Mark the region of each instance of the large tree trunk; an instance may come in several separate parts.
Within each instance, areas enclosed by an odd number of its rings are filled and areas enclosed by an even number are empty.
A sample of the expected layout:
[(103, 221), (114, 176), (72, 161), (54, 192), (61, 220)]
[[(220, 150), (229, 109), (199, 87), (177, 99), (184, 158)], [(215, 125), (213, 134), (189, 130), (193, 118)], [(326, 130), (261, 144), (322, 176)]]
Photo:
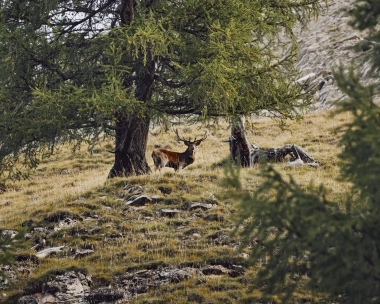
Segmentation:
[[(110, 178), (121, 176), (125, 177), (135, 175), (142, 175), (151, 173), (151, 170), (147, 163), (145, 155), (147, 144), (150, 121), (149, 114), (145, 111), (142, 117), (140, 113), (120, 114), (116, 115), (116, 138), (115, 143), (116, 147), (115, 152), (115, 163), (108, 176)], [(133, 82), (128, 78), (132, 75), (126, 75), (124, 85), (128, 88), (135, 84), (135, 97), (143, 104), (148, 104), (152, 95), (152, 88), (154, 81), (155, 62), (151, 59), (146, 65), (139, 70), (137, 74), (139, 77)]]
[[(152, 173), (145, 156), (147, 144), (150, 121), (149, 115), (146, 111), (141, 111), (145, 113), (143, 117), (136, 113), (120, 113), (116, 114), (115, 164), (109, 173), (108, 178), (119, 177), (124, 177), (136, 175), (142, 175)], [(154, 81), (155, 67), (155, 60), (148, 54), (149, 60), (144, 64), (134, 66), (130, 72), (125, 75), (124, 80), (124, 86), (128, 89), (135, 88), (135, 96), (142, 104), (147, 105), (152, 97), (152, 89)], [(122, 26), (128, 26), (134, 19), (134, 10), (135, 0), (122, 0), (120, 12), (121, 22)]]
[(136, 175), (142, 175), (151, 173), (151, 170), (146, 160), (145, 153), (147, 145), (148, 135), (150, 120), (148, 117), (143, 118), (135, 117), (121, 117), (116, 124), (116, 139), (115, 160), (113, 168), (110, 171), (108, 177), (111, 178), (119, 176), (120, 177), (124, 177)]

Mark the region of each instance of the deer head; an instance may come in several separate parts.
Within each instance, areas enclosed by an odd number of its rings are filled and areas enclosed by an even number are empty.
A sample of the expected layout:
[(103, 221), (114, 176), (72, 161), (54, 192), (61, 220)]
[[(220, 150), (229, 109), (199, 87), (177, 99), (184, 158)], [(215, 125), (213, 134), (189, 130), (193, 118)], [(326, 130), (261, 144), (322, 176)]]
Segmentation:
[(178, 131), (176, 128), (174, 131), (177, 137), (178, 142), (179, 141), (182, 141), (188, 148), (188, 150), (193, 151), (194, 151), (196, 146), (200, 145), (201, 142), (207, 138), (207, 131), (205, 131), (205, 133), (203, 137), (197, 140), (197, 138), (194, 139), (194, 141), (184, 139), (179, 136)]

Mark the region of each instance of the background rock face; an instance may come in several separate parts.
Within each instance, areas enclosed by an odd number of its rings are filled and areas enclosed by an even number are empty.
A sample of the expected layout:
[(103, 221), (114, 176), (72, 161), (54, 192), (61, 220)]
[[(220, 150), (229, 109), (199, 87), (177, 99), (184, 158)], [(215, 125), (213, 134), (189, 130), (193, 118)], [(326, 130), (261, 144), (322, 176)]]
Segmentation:
[[(371, 49), (370, 44), (365, 38), (368, 32), (362, 32), (354, 30), (348, 23), (351, 19), (347, 13), (353, 6), (354, 0), (336, 0), (334, 1), (329, 1), (328, 6), (322, 4), (324, 8), (317, 20), (313, 20), (306, 29), (300, 27), (295, 30), (300, 45), (298, 62), (296, 66), (301, 72), (301, 77), (313, 73), (316, 75), (311, 80), (317, 83), (321, 81), (323, 71), (330, 72), (334, 71), (341, 63), (345, 68), (352, 62), (355, 64), (364, 84), (375, 81), (369, 77), (370, 65), (368, 58), (368, 51)], [(327, 108), (331, 107), (331, 102), (335, 100), (341, 100), (345, 97), (333, 81), (328, 81), (321, 90), (316, 92), (315, 99), (315, 109)], [(359, 43), (360, 46), (359, 51), (355, 51), (352, 47)]]
[(17, 304), (27, 304), (58, 303), (66, 304), (78, 303), (76, 304), (86, 303), (85, 300), (86, 296), (89, 294), (91, 282), (91, 278), (81, 273), (72, 271), (69, 271), (65, 273), (55, 276), (55, 278), (48, 281), (40, 286), (41, 292), (19, 298)]

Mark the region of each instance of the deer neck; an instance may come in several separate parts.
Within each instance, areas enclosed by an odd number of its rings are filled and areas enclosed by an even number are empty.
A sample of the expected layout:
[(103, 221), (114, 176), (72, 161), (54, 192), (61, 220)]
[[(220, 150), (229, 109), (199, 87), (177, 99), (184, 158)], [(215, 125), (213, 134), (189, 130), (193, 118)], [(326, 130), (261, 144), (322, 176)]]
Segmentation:
[(195, 158), (195, 150), (190, 151), (189, 147), (184, 153), (184, 160), (187, 165), (188, 165), (194, 162)]

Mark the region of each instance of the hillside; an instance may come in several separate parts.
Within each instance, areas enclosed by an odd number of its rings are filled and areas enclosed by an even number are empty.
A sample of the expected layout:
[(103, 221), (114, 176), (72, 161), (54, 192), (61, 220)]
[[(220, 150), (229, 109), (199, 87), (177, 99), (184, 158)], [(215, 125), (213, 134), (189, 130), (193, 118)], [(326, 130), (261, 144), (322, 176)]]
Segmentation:
[[(267, 298), (261, 293), (266, 282), (259, 286), (252, 286), (252, 280), (263, 261), (258, 261), (254, 267), (247, 265), (248, 250), (239, 251), (240, 237), (235, 234), (236, 212), (240, 202), (233, 199), (236, 189), (233, 184), (225, 183), (226, 170), (229, 160), (228, 138), (230, 133), (227, 122), (221, 121), (218, 126), (207, 128), (208, 138), (198, 147), (196, 162), (180, 172), (168, 168), (150, 175), (127, 178), (106, 179), (113, 162), (113, 155), (107, 151), (113, 147), (111, 142), (102, 142), (91, 153), (83, 149), (72, 155), (70, 149), (64, 146), (56, 157), (43, 162), (29, 180), (6, 184), (0, 195), (0, 227), (3, 239), (14, 238), (22, 226), (25, 233), (17, 243), (26, 244), (15, 252), (15, 260), (0, 266), (0, 300), (4, 303), (214, 303), (279, 303), (277, 298)], [(339, 140), (342, 134), (334, 129), (349, 121), (351, 117), (344, 113), (331, 117), (332, 101), (345, 99), (332, 80), (316, 93), (314, 109), (319, 110), (308, 114), (300, 121), (288, 121), (284, 128), (273, 120), (265, 118), (255, 119), (247, 127), (247, 137), (250, 142), (265, 148), (296, 144), (304, 149), (321, 165), (315, 168), (308, 166), (296, 167), (283, 163), (274, 164), (275, 168), (285, 177), (292, 176), (300, 186), (305, 188), (312, 182), (317, 185), (323, 183), (331, 200), (339, 198), (350, 185), (335, 181), (339, 171), (337, 156), (341, 149)], [(298, 66), (304, 76), (314, 72), (316, 81), (320, 81), (321, 71), (333, 71), (339, 63), (354, 60), (359, 66), (365, 81), (372, 81), (367, 76), (366, 52), (356, 53), (351, 48), (355, 42), (364, 41), (364, 34), (353, 31), (347, 24), (346, 12), (353, 1), (330, 1), (329, 6), (318, 19), (311, 23), (308, 30), (299, 30), (300, 54)], [(174, 133), (155, 127), (150, 134), (147, 152), (148, 163), (153, 168), (151, 153), (156, 143), (175, 151), (185, 151), (184, 145), (177, 141)], [(240, 181), (247, 191), (254, 192), (261, 182), (259, 166), (239, 170)], [(179, 133), (185, 137), (200, 137), (206, 128), (192, 125), (178, 127)], [(298, 289), (291, 301), (295, 303), (318, 302), (320, 295), (310, 294)], [(307, 274), (301, 272), (297, 279), (307, 281)]]
[[(364, 84), (378, 82), (378, 79), (372, 79), (369, 75), (371, 65), (368, 59), (368, 51), (371, 47), (370, 43), (366, 40), (367, 33), (354, 30), (349, 25), (350, 18), (347, 13), (355, 2), (351, 0), (338, 0), (336, 1), (328, 1), (328, 5), (323, 11), (317, 20), (311, 21), (307, 29), (301, 28), (297, 29), (296, 33), (300, 47), (299, 56), (297, 66), (301, 73), (300, 78), (313, 73), (312, 82), (319, 82), (323, 79), (322, 72), (334, 72), (341, 64), (344, 68), (353, 63)], [(315, 100), (314, 109), (328, 109), (332, 107), (332, 103), (336, 100), (344, 100), (345, 97), (333, 81), (328, 81), (322, 89), (315, 94)]]
[[(9, 234), (21, 224), (27, 231), (28, 247), (17, 252), (15, 263), (11, 266), (3, 265), (2, 269), (8, 277), (1, 280), (2, 294), (16, 293), (6, 303), (65, 303), (122, 303), (127, 300), (131, 303), (250, 303), (263, 300), (259, 285), (252, 291), (249, 283), (257, 270), (246, 265), (247, 252), (239, 252), (239, 238), (231, 234), (235, 227), (234, 215), (239, 202), (231, 199), (235, 187), (223, 184), (224, 170), (223, 165), (228, 162), (228, 143), (222, 142), (230, 135), (226, 123), (217, 128), (209, 130), (209, 137), (199, 148), (196, 162), (177, 174), (169, 168), (151, 175), (124, 179), (105, 180), (113, 158), (106, 151), (107, 143), (101, 144), (92, 156), (83, 150), (74, 157), (62, 152), (58, 158), (45, 162), (30, 180), (9, 185), (7, 191), (0, 196), (1, 225)], [(285, 175), (291, 174), (305, 188), (310, 181), (326, 184), (331, 198), (336, 198), (346, 189), (346, 185), (337, 183), (333, 178), (337, 176), (336, 155), (339, 150), (338, 142), (340, 134), (332, 131), (332, 128), (348, 120), (348, 115), (341, 115), (332, 121), (327, 113), (309, 116), (301, 122), (289, 122), (288, 129), (282, 129), (272, 120), (262, 119), (254, 124), (254, 128), (248, 131), (248, 138), (260, 146), (268, 148), (268, 138), (273, 146), (281, 146), (288, 143), (294, 143), (302, 147), (320, 163), (320, 167), (290, 167), (285, 163), (276, 164), (277, 169)], [(176, 141), (173, 133), (161, 133), (158, 129), (152, 132), (148, 152), (152, 151), (154, 143), (163, 143), (175, 150), (182, 150), (183, 146)], [(253, 191), (260, 183), (258, 166), (240, 171), (240, 176), (245, 188)], [(203, 131), (192, 128), (182, 127), (179, 134), (193, 137)], [(307, 299), (309, 295), (300, 293), (299, 298)], [(57, 251), (49, 254), (42, 250), (49, 249)]]

